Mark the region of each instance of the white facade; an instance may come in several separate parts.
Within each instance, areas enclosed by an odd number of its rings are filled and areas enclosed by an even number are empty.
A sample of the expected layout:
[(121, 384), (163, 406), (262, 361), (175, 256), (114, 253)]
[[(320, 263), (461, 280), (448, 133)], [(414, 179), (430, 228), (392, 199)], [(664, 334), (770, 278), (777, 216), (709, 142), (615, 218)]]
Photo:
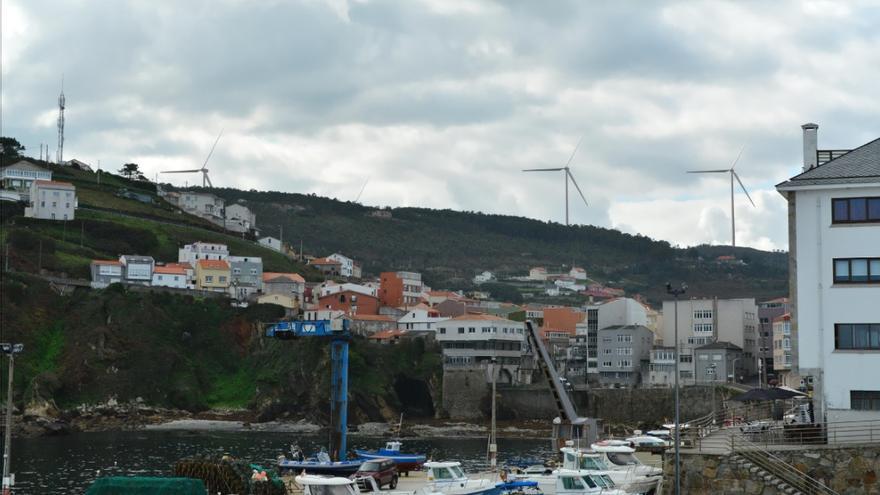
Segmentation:
[(376, 288), (353, 283), (342, 283), (344, 284), (329, 283), (325, 282), (317, 287), (318, 289), (318, 297), (322, 297), (342, 292), (350, 291), (356, 293), (374, 297), (378, 297), (378, 292)]
[(449, 318), (440, 316), (438, 311), (424, 304), (420, 304), (413, 307), (407, 308), (407, 313), (399, 317), (397, 323), (397, 328), (403, 330), (425, 330), (435, 331), (439, 323), (449, 320)]
[(249, 210), (246, 206), (239, 204), (233, 204), (225, 207), (225, 229), (237, 232), (247, 232), (256, 227), (256, 217), (254, 213)]
[(76, 189), (72, 184), (64, 182), (35, 180), (31, 183), (29, 195), (30, 205), (25, 208), (25, 217), (32, 218), (55, 220), (73, 220), (77, 204)]
[[(823, 152), (815, 150), (815, 123), (804, 126), (805, 172), (776, 187), (789, 200), (789, 241), (794, 263), (791, 291), (793, 355), (792, 374), (813, 383), (819, 420), (838, 421), (868, 417), (880, 419), (880, 285), (880, 261), (880, 219), (858, 221), (853, 223), (836, 221), (832, 213), (833, 205), (849, 198), (880, 198), (880, 140), (873, 141), (834, 160), (811, 167)], [(867, 406), (863, 398), (866, 394), (875, 397), (874, 408)], [(852, 339), (853, 324), (860, 326), (858, 340)], [(843, 263), (852, 279), (841, 280), (844, 270)], [(850, 260), (867, 260), (863, 263), (849, 265)]]
[(334, 253), (326, 258), (336, 261), (340, 263), (340, 275), (344, 277), (352, 277), (354, 269), (354, 260), (343, 255), (338, 253)]
[(535, 267), (530, 269), (528, 279), (538, 281), (543, 281), (547, 280), (548, 274), (546, 268), (542, 267)]
[(578, 267), (572, 267), (569, 272), (569, 276), (577, 280), (586, 280), (588, 276), (584, 268)]
[(477, 275), (472, 279), (475, 284), (480, 284), (484, 283), (489, 282), (495, 279), (495, 276), (489, 271), (484, 271)]
[(639, 302), (631, 298), (620, 298), (609, 301), (598, 306), (598, 327), (600, 330), (611, 326), (648, 326), (649, 322), (646, 307)]
[(40, 180), (50, 181), (52, 178), (52, 172), (37, 166), (25, 160), (21, 160), (13, 164), (0, 169), (0, 181), (4, 189), (13, 189), (19, 191), (24, 195), (28, 195), (33, 181)]
[(281, 242), (280, 240), (270, 236), (269, 236), (258, 239), (258, 243), (263, 246), (276, 251), (281, 252), (282, 248)]
[(216, 260), (228, 260), (229, 256), (229, 252), (228, 247), (224, 244), (198, 242), (182, 246), (178, 251), (178, 262), (183, 263), (188, 263), (194, 267), (199, 259)]
[(188, 191), (180, 191), (178, 198), (178, 206), (187, 212), (192, 213), (217, 223), (222, 223), (224, 218), (223, 214), (225, 203), (223, 199), (209, 193), (205, 193)]
[(498, 383), (530, 383), (531, 370), (523, 371), (520, 366), (522, 359), (525, 340), (525, 327), (523, 322), (516, 322), (495, 316), (469, 314), (450, 319), (439, 324), (435, 333), (436, 340), (443, 347), (444, 369), (486, 367), (494, 358), (501, 369), (498, 378)]
[(152, 281), (151, 285), (155, 286), (177, 288), (183, 289), (192, 288), (190, 284), (185, 269), (170, 270), (160, 266), (156, 266), (152, 275)]

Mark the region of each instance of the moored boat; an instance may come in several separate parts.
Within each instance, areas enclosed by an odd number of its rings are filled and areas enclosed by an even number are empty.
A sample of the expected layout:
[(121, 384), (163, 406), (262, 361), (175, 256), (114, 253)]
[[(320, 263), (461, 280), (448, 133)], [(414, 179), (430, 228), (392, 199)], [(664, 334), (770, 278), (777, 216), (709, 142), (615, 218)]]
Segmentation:
[(315, 458), (305, 459), (298, 447), (294, 446), (291, 449), (292, 458), (290, 459), (282, 455), (278, 458), (277, 467), (281, 472), (295, 472), (300, 473), (304, 472), (308, 474), (337, 476), (346, 477), (357, 472), (364, 460), (338, 461), (332, 461), (327, 453), (324, 451), (319, 452)]
[(390, 459), (394, 461), (397, 467), (398, 472), (406, 474), (411, 471), (415, 471), (421, 469), (426, 460), (426, 456), (422, 454), (415, 454), (403, 453), (400, 451), (402, 443), (398, 441), (388, 441), (385, 447), (375, 451), (371, 451), (355, 449), (355, 453), (363, 460), (384, 459)]
[(467, 477), (461, 467), (460, 462), (431, 462), (423, 464), (427, 470), (427, 487), (430, 491), (437, 492), (447, 495), (500, 495), (504, 492), (497, 481), (485, 479), (471, 479)]

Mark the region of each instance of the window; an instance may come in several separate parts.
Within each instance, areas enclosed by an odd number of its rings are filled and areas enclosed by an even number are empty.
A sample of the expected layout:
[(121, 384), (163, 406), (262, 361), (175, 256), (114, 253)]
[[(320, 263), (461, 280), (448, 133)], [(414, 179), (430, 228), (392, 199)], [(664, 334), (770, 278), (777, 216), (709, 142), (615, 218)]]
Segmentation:
[(604, 350), (603, 348), (603, 355), (612, 355), (613, 353), (613, 349), (609, 348), (605, 348)]
[(41, 201), (41, 202), (40, 206), (43, 207), (45, 207), (45, 201)]
[(837, 198), (832, 200), (832, 223), (855, 223), (880, 222), (880, 197), (861, 197), (859, 198)]
[(858, 391), (854, 390), (850, 392), (851, 409), (856, 410), (867, 410), (880, 411), (880, 391)]
[(221, 283), (225, 283), (227, 279), (227, 277), (225, 276), (219, 276), (219, 282)]
[(210, 283), (213, 282), (213, 276), (211, 275), (206, 275), (205, 277), (205, 281), (206, 283)]
[(441, 327), (440, 329), (439, 327), (439, 332), (440, 334), (444, 334), (446, 333), (446, 329), (445, 327)]
[(712, 333), (713, 329), (713, 325), (710, 323), (698, 323), (693, 325), (695, 333)]
[(694, 319), (711, 319), (713, 316), (713, 311), (711, 310), (695, 310), (694, 313)]
[(880, 283), (880, 258), (841, 258), (843, 259), (833, 259), (834, 283)]
[(880, 350), (880, 324), (835, 324), (835, 349), (842, 350)]
[(567, 490), (584, 490), (584, 486), (581, 480), (577, 477), (562, 477), (563, 488)]
[(698, 359), (701, 361), (707, 361), (709, 358), (710, 357), (706, 354), (702, 354), (698, 356)]
[(619, 360), (617, 364), (618, 364), (618, 367), (624, 368), (633, 366), (632, 365), (632, 361), (630, 360)]
[(627, 343), (632, 342), (632, 336), (630, 335), (618, 335), (617, 338), (617, 342), (622, 343)]
[(632, 355), (632, 348), (617, 348), (617, 353), (618, 355), (627, 356)]
[(160, 282), (161, 281), (163, 280), (163, 276), (162, 275), (158, 275), (157, 278)]
[(458, 330), (458, 334), (464, 334), (465, 332), (465, 328), (463, 327), (459, 327)]
[(476, 333), (476, 328), (474, 327), (469, 327), (468, 329), (468, 333)]
[(52, 202), (52, 206), (53, 208), (57, 207), (57, 202), (52, 201), (54, 202)]
[(683, 363), (688, 363), (693, 362), (693, 356), (691, 355), (681, 355), (680, 358), (680, 362)]
[(604, 361), (603, 360), (602, 367), (612, 367), (612, 361)]

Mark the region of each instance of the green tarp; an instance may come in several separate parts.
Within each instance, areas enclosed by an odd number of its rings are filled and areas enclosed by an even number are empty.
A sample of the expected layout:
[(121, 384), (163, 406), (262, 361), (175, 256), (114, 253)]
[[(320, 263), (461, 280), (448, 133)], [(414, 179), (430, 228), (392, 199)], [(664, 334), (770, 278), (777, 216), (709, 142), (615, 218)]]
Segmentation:
[(187, 478), (132, 477), (106, 477), (96, 480), (86, 492), (86, 495), (206, 495), (207, 490), (203, 482), (199, 479)]

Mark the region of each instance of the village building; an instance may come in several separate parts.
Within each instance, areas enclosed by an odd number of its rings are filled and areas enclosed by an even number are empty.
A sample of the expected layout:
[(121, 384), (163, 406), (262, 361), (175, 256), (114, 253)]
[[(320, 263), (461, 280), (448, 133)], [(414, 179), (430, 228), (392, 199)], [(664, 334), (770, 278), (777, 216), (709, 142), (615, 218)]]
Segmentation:
[(328, 256), (327, 255), (327, 259), (335, 261), (339, 263), (339, 275), (348, 278), (353, 278), (355, 269), (355, 264), (354, 260), (346, 256), (339, 253), (335, 253)]
[(315, 289), (318, 289), (318, 296), (321, 297), (345, 291), (349, 291), (373, 297), (377, 297), (377, 289), (375, 288), (364, 285), (352, 283), (346, 283), (338, 284), (329, 279), (323, 283), (318, 285)]
[(229, 256), (227, 260), (230, 266), (231, 273), (230, 290), (230, 295), (235, 299), (242, 301), (249, 299), (256, 294), (262, 291), (263, 279), (263, 265), (261, 257), (239, 256)]
[(274, 304), (285, 308), (285, 317), (290, 317), (294, 315), (300, 306), (298, 299), (293, 296), (276, 293), (271, 294), (264, 294), (257, 297), (257, 304)]
[(641, 370), (648, 368), (654, 335), (652, 331), (643, 325), (616, 325), (599, 329), (598, 355), (599, 365), (599, 382), (605, 386), (623, 386), (634, 387), (640, 385), (643, 381)]
[(262, 290), (264, 294), (279, 294), (295, 298), (300, 306), (303, 304), (306, 284), (304, 279), (301, 275), (294, 273), (264, 272), (262, 276), (263, 286)]
[(224, 212), (224, 228), (233, 232), (244, 233), (248, 232), (256, 228), (256, 215), (245, 206), (239, 203), (226, 206)]
[(308, 264), (314, 267), (324, 275), (332, 277), (341, 275), (341, 263), (335, 260), (326, 257), (324, 258), (317, 258), (310, 260)]
[(342, 311), (347, 315), (378, 315), (379, 303), (378, 299), (374, 296), (348, 290), (322, 296), (318, 300), (317, 307), (322, 309)]
[(52, 171), (44, 169), (25, 160), (21, 160), (10, 165), (0, 168), (0, 185), (4, 190), (17, 192), (21, 200), (28, 201), (30, 197), (31, 186), (35, 180), (52, 181)]
[(774, 318), (772, 325), (772, 350), (774, 355), (773, 362), (773, 368), (779, 384), (796, 387), (800, 385), (792, 382), (790, 375), (793, 360), (792, 351), (791, 324), (791, 315), (787, 313)]
[(276, 238), (269, 236), (258, 238), (258, 244), (278, 252), (282, 252), (282, 241)]
[(185, 245), (178, 250), (178, 262), (183, 263), (188, 263), (195, 268), (196, 261), (205, 259), (208, 260), (227, 260), (229, 256), (229, 248), (224, 244), (200, 242), (196, 242), (191, 244)]
[(123, 265), (121, 261), (115, 260), (92, 260), (90, 265), (91, 273), (91, 281), (90, 285), (92, 288), (99, 289), (105, 288), (113, 283), (120, 283), (124, 280), (123, 273)]
[(180, 264), (174, 263), (175, 264), (156, 265), (153, 270), (151, 285), (157, 287), (167, 287), (183, 289), (191, 288), (186, 268)]
[(448, 317), (442, 317), (437, 309), (429, 306), (421, 302), (420, 304), (406, 308), (406, 313), (398, 318), (397, 325), (399, 329), (408, 330), (412, 330), (435, 331), (438, 323), (448, 320)]
[(151, 256), (129, 255), (122, 255), (119, 259), (123, 268), (123, 279), (126, 284), (151, 285), (153, 270), (155, 265), (155, 261)]
[(568, 275), (572, 278), (580, 281), (587, 280), (587, 274), (585, 269), (580, 267), (573, 266), (570, 270)]
[(380, 283), (379, 298), (381, 303), (386, 306), (396, 307), (417, 305), (421, 300), (424, 289), (421, 274), (413, 272), (398, 271), (396, 272), (384, 272), (380, 274)]
[(77, 203), (76, 189), (74, 185), (67, 182), (44, 180), (35, 180), (30, 183), (29, 204), (25, 209), (24, 216), (30, 218), (53, 220), (74, 220)]
[(528, 277), (530, 280), (539, 281), (546, 281), (548, 277), (548, 273), (546, 267), (534, 267), (530, 269)]
[[(441, 345), (443, 354), (444, 372), (465, 369), (484, 369), (494, 361), (499, 367), (497, 383), (508, 384), (530, 384), (532, 371), (531, 366), (522, 366), (525, 341), (525, 333), (524, 324), (491, 315), (479, 314), (466, 314), (440, 323), (435, 334), (436, 341)], [(486, 382), (492, 378), (486, 374)]]
[(740, 347), (729, 342), (719, 341), (694, 348), (694, 359), (695, 375), (694, 380), (696, 384), (712, 384), (742, 381), (746, 369), (743, 362), (743, 352)]
[(206, 291), (221, 292), (227, 292), (230, 286), (230, 279), (231, 275), (229, 262), (225, 260), (203, 259), (199, 259), (195, 265), (195, 284), (197, 289)]
[(396, 319), (392, 316), (380, 314), (376, 315), (358, 314), (350, 315), (350, 329), (353, 334), (360, 335), (370, 335), (376, 332), (388, 329), (392, 329), (396, 328)]

